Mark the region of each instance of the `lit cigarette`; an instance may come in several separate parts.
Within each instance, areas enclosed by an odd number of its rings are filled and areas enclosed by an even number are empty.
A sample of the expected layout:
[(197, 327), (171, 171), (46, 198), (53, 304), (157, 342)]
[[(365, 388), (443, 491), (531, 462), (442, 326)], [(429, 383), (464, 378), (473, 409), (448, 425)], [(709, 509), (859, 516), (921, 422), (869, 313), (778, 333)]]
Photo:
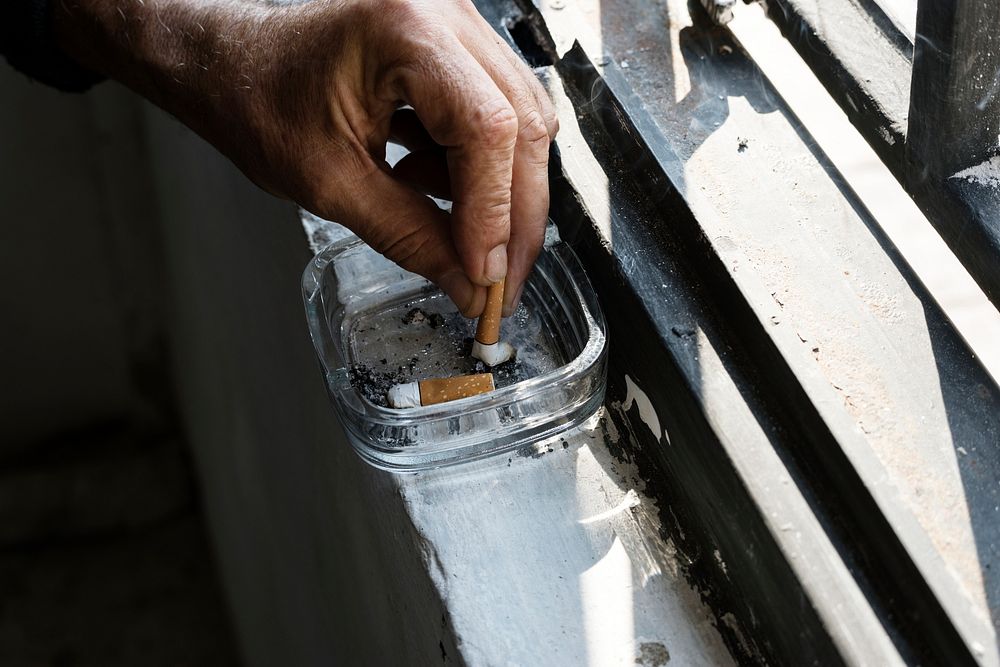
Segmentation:
[(492, 373), (482, 373), (446, 378), (438, 378), (396, 385), (388, 391), (388, 402), (392, 408), (408, 408), (432, 405), (452, 401), (485, 393), (496, 389)]
[(504, 291), (505, 281), (501, 281), (490, 286), (488, 290), (486, 306), (478, 322), (476, 334), (472, 350), (472, 356), (482, 361), (489, 366), (495, 366), (508, 360), (514, 355), (515, 351), (511, 345), (499, 340), (501, 313)]

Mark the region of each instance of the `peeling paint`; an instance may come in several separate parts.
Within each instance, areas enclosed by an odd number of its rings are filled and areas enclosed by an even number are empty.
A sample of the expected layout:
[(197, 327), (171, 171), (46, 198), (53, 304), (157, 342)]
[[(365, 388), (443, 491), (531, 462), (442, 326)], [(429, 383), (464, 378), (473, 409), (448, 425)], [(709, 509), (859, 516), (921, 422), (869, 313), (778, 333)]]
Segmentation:
[(582, 519), (578, 520), (578, 524), (590, 524), (605, 520), (613, 517), (632, 508), (637, 507), (640, 503), (637, 491), (634, 489), (629, 489), (619, 504), (612, 508), (604, 512)]
[(612, 444), (616, 444), (621, 440), (621, 436), (615, 423), (610, 417), (604, 416), (603, 421), (608, 440)]
[(887, 129), (883, 127), (879, 127), (878, 131), (883, 140), (890, 146), (895, 145), (895, 139), (891, 133)]
[(640, 419), (645, 423), (657, 440), (663, 438), (670, 444), (669, 437), (661, 427), (661, 423), (655, 410), (647, 394), (638, 387), (631, 377), (626, 374), (625, 378), (627, 390), (626, 397), (622, 407), (625, 412), (631, 409), (633, 403), (637, 406)]
[(719, 550), (715, 549), (713, 552), (713, 555), (717, 563), (722, 571), (724, 575), (728, 577), (728, 570), (726, 564), (722, 558)]
[(763, 657), (749, 641), (743, 632), (740, 623), (733, 613), (727, 612), (721, 615), (720, 619), (724, 626), (730, 630), (743, 650), (744, 654), (760, 660), (763, 664)]
[(951, 179), (963, 179), (970, 182), (988, 186), (995, 188), (1000, 188), (1000, 156), (995, 156), (979, 164), (958, 172), (949, 177)]

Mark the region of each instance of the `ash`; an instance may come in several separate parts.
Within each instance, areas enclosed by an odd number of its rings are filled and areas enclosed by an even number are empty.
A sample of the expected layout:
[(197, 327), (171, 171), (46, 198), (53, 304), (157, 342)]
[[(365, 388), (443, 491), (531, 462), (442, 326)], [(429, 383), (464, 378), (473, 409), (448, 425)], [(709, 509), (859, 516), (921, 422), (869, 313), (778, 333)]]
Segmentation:
[(437, 329), (445, 323), (445, 319), (443, 315), (439, 313), (429, 313), (418, 307), (410, 309), (401, 320), (404, 325), (426, 323), (433, 329)]
[(389, 407), (388, 400), (388, 393), (391, 387), (408, 381), (405, 373), (407, 367), (400, 366), (394, 371), (379, 371), (365, 364), (359, 364), (349, 369), (349, 379), (351, 384), (364, 398), (377, 405), (384, 407)]
[(360, 395), (375, 405), (388, 407), (388, 391), (393, 385), (433, 378), (450, 377), (475, 373), (492, 372), (497, 388), (510, 386), (554, 369), (567, 361), (552, 334), (553, 330), (538, 311), (522, 303), (512, 317), (505, 319), (501, 336), (516, 349), (516, 357), (491, 369), (471, 356), (475, 321), (464, 318), (444, 295), (440, 294), (401, 302), (365, 314), (353, 323), (350, 334), (352, 365), (349, 371), (350, 382)]

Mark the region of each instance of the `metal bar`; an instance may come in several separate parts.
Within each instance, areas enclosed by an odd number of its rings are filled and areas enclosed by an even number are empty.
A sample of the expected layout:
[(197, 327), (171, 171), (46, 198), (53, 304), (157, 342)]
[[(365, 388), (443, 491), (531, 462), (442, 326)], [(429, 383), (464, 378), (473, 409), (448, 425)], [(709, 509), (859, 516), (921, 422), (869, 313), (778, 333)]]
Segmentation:
[[(899, 535), (905, 534), (910, 542), (918, 537), (886, 495), (887, 488), (878, 488), (858, 472), (869, 465), (859, 460), (857, 446), (845, 447), (854, 438), (849, 425), (817, 408), (811, 394), (817, 390), (806, 369), (787, 357), (764, 323), (770, 316), (733, 276), (716, 243), (708, 239), (677, 191), (665, 185), (670, 182), (661, 165), (677, 158), (639, 105), (616, 97), (612, 87), (621, 89), (608, 81), (614, 70), (606, 66), (603, 78), (582, 50), (573, 49), (556, 64), (564, 82), (574, 89), (578, 114), (589, 114), (630, 167), (628, 177), (662, 193), (665, 199), (673, 199), (669, 227), (682, 255), (700, 256), (698, 276), (708, 300), (726, 313), (727, 325), (740, 334), (729, 341), (734, 357), (743, 357), (764, 410), (775, 417), (784, 435), (773, 442), (803, 476), (816, 512), (835, 536), (842, 558), (851, 565), (877, 612), (898, 634), (896, 646), (907, 659), (942, 664), (974, 664), (974, 658), (926, 578), (927, 573), (917, 565)], [(645, 271), (639, 266), (626, 279), (626, 290), (642, 291)], [(616, 245), (631, 231), (614, 229)], [(649, 353), (643, 353), (644, 363), (649, 363)]]
[(988, 162), (996, 154), (1000, 121), (1000, 4), (990, 0), (922, 1), (919, 6), (911, 78), (907, 37), (868, 6), (871, 0), (774, 0), (768, 3), (768, 14), (875, 151), (908, 192), (995, 306), (1000, 304), (1000, 161)]
[(793, 46), (886, 165), (902, 180), (903, 172), (910, 73), (909, 57), (912, 45), (877, 6), (865, 11), (853, 0), (824, 0), (820, 3), (803, 0), (775, 0), (767, 4), (768, 16)]
[(864, 8), (892, 39), (898, 44), (901, 49), (912, 56), (912, 51), (915, 28), (914, 23), (908, 20), (909, 16), (896, 14), (897, 12), (906, 13), (906, 8), (902, 6), (909, 0), (859, 0)]
[[(617, 452), (638, 465), (663, 510), (661, 520), (689, 564), (686, 573), (716, 613), (718, 626), (734, 655), (747, 664), (850, 664), (850, 655), (831, 635), (829, 628), (846, 628), (853, 640), (864, 642), (883, 665), (899, 661), (886, 637), (796, 485), (774, 451), (769, 435), (781, 429), (746, 400), (752, 392), (750, 380), (734, 369), (731, 379), (723, 370), (727, 343), (709, 298), (693, 287), (699, 281), (676, 241), (660, 233), (667, 219), (691, 214), (673, 198), (653, 205), (644, 195), (641, 184), (613, 164), (624, 145), (605, 139), (594, 115), (595, 107), (608, 109), (612, 123), (615, 112), (605, 105), (609, 92), (598, 86), (596, 104), (579, 113), (581, 92), (588, 79), (575, 78), (567, 87), (553, 72), (548, 84), (560, 111), (559, 153), (553, 166), (551, 214), (584, 261), (611, 324), (611, 352), (608, 401), (626, 411), (629, 382), (641, 388), (655, 405), (671, 404), (672, 410), (658, 410), (664, 435), (641, 428), (620, 442), (639, 445)], [(702, 373), (721, 374), (713, 379), (714, 397), (728, 407), (723, 411), (707, 407)], [(834, 589), (819, 588), (803, 569), (821, 562)], [(795, 523), (797, 536), (776, 528), (776, 508), (781, 507), (780, 521)], [(580, 59), (571, 57), (564, 65), (585, 74)], [(628, 260), (640, 254), (650, 261), (640, 269)], [(604, 224), (615, 245), (611, 253), (600, 229)], [(626, 422), (612, 410), (610, 414), (619, 430)], [(794, 613), (794, 628), (782, 622)], [(657, 190), (671, 187), (661, 178)], [(794, 548), (799, 558), (788, 558)], [(754, 572), (745, 578), (736, 572)]]
[[(556, 67), (576, 106), (575, 117), (590, 124), (581, 137), (601, 159), (610, 198), (653, 196), (654, 213), (612, 218), (607, 235), (619, 268), (594, 281), (605, 300), (623, 307), (638, 298), (640, 306), (626, 317), (628, 340), (638, 340), (637, 323), (649, 319), (654, 332), (616, 367), (633, 377), (646, 377), (657, 354), (669, 354), (712, 430), (729, 415), (698, 392), (700, 383), (718, 383), (720, 374), (741, 375), (758, 397), (743, 404), (774, 426), (772, 446), (802, 481), (804, 491), (874, 607), (908, 659), (971, 663), (971, 648), (986, 633), (957, 596), (943, 562), (884, 476), (867, 443), (815, 367), (778, 334), (766, 304), (772, 302), (753, 279), (751, 265), (723, 235), (726, 231), (698, 201), (706, 185), (718, 201), (739, 201), (744, 226), (756, 224), (749, 212), (762, 189), (776, 199), (788, 196), (780, 179), (762, 173), (754, 179), (755, 196), (748, 200), (712, 191), (712, 180), (698, 173), (695, 156), (673, 152), (691, 149), (690, 132), (718, 120), (741, 124), (732, 106), (732, 117), (710, 115), (715, 100), (742, 90), (751, 106), (769, 107), (739, 85), (742, 80), (760, 80), (733, 56), (715, 63), (716, 55), (733, 53), (715, 29), (687, 28), (681, 31), (680, 52), (691, 61), (691, 99), (699, 113), (689, 120), (682, 102), (673, 113), (661, 90), (684, 90), (675, 82), (643, 79), (639, 71), (645, 67), (666, 50), (635, 35), (635, 49), (628, 51), (630, 66), (620, 71), (605, 54), (612, 51), (617, 27), (631, 24), (628, 14), (620, 3), (607, 7), (603, 46), (597, 39), (564, 52)], [(705, 350), (683, 350), (684, 342), (704, 329), (675, 322), (673, 304), (657, 286), (670, 284), (662, 269), (676, 255), (699, 259), (688, 289), (726, 314), (723, 340), (729, 362), (724, 370), (707, 368)], [(742, 528), (722, 529), (692, 488), (685, 498), (694, 507), (703, 535), (732, 547)], [(699, 452), (682, 468), (652, 442), (645, 443), (672, 484), (684, 484), (685, 477), (705, 477)], [(745, 629), (754, 627), (754, 604), (771, 591), (739, 588), (729, 599), (743, 600), (733, 611)], [(917, 282), (907, 277), (935, 336), (954, 336), (934, 323), (942, 318)], [(776, 626), (762, 623), (785, 659), (804, 649), (797, 638), (784, 637)], [(741, 125), (756, 132), (753, 145), (778, 146), (784, 141), (784, 131), (765, 132), (757, 117)], [(983, 410), (975, 409), (982, 433), (994, 430), (987, 404), (996, 405), (996, 388), (986, 379)], [(578, 187), (568, 201), (589, 200), (600, 211), (602, 183), (598, 180)], [(654, 406), (676, 406), (675, 386), (646, 385)], [(720, 157), (711, 163), (739, 172), (730, 155), (705, 142), (697, 151)], [(737, 459), (739, 446), (715, 429), (726, 458)], [(811, 594), (826, 588), (807, 576), (798, 585)], [(887, 244), (882, 246), (905, 276), (908, 270)], [(969, 364), (969, 356), (952, 360), (946, 373)], [(795, 280), (820, 281), (820, 274), (807, 269)], [(845, 188), (841, 193), (864, 218), (863, 208)], [(749, 487), (754, 474), (738, 468), (737, 476)], [(770, 211), (767, 226), (776, 230), (779, 211)], [(600, 276), (599, 251), (587, 268)], [(833, 613), (814, 597), (818, 615)], [(680, 428), (681, 435), (696, 439), (698, 430)], [(968, 377), (986, 375), (972, 363)], [(763, 503), (758, 489), (748, 492), (754, 502)], [(826, 192), (826, 204), (834, 205), (838, 194)], [(823, 162), (828, 178), (837, 178), (832, 166)], [(566, 44), (564, 30), (550, 43)], [(554, 7), (552, 14), (561, 20), (569, 14)], [(646, 238), (648, 229), (665, 230), (654, 238)], [(607, 136), (605, 149), (597, 146), (601, 132)], [(873, 220), (863, 223), (878, 237)], [(760, 567), (759, 562), (739, 561), (746, 567)], [(801, 169), (796, 175), (800, 184), (808, 175)], [(815, 288), (827, 292), (830, 285), (817, 283)], [(625, 287), (607, 287), (622, 279)], [(723, 590), (738, 583), (717, 584)], [(571, 139), (575, 154), (580, 141)], [(850, 650), (835, 642), (837, 651)]]
[(949, 2), (929, 2), (924, 0), (919, 3), (912, 75), (907, 143), (907, 187), (914, 198), (994, 304), (1000, 306), (1000, 199), (1000, 25), (1000, 4), (992, 0), (957, 0)]
[(998, 155), (998, 137), (1000, 133), (1000, 4), (992, 0), (954, 0), (947, 2), (921, 0), (918, 5), (917, 24), (911, 85), (907, 154), (916, 179), (927, 177), (945, 178)]

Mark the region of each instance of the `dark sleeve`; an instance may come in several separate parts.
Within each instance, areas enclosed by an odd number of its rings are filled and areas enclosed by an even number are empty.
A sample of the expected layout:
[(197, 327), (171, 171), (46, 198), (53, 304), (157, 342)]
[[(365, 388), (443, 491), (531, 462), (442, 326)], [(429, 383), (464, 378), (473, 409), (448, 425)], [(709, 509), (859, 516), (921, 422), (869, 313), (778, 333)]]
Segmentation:
[(64, 91), (73, 92), (85, 91), (104, 78), (77, 64), (56, 46), (52, 28), (48, 0), (3, 0), (0, 10), (0, 51), (12, 66), (36, 80)]

